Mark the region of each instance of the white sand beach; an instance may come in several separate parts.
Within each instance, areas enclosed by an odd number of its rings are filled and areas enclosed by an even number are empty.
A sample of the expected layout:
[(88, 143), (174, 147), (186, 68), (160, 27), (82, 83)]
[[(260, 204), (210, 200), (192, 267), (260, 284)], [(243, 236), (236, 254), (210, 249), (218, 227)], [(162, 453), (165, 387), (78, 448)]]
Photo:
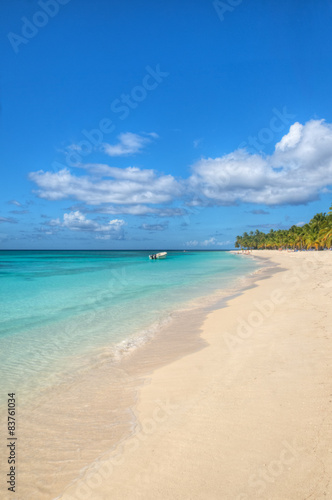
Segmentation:
[(132, 437), (123, 441), (99, 462), (86, 469), (79, 480), (70, 485), (60, 498), (64, 500), (83, 499), (106, 500), (111, 499), (194, 499), (237, 500), (252, 499), (295, 500), (332, 498), (332, 432), (331, 425), (332, 393), (332, 347), (331, 342), (332, 252), (302, 252), (254, 251), (253, 256), (270, 260), (271, 265), (278, 265), (277, 272), (258, 273), (255, 285), (229, 301), (227, 307), (211, 312), (202, 325), (201, 336), (207, 346), (175, 361), (153, 370), (140, 390), (136, 408), (139, 423)]

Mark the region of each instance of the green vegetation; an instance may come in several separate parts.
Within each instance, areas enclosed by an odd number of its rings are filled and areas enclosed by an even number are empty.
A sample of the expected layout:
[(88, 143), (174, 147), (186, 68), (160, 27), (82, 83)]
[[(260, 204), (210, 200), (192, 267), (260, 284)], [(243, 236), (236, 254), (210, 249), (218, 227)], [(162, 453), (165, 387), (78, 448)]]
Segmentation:
[(235, 248), (258, 249), (300, 249), (311, 249), (320, 250), (332, 247), (332, 205), (328, 214), (320, 213), (316, 214), (308, 223), (301, 227), (294, 225), (288, 230), (276, 230), (271, 229), (269, 233), (260, 232), (259, 230), (249, 232), (249, 235), (246, 231), (242, 236), (236, 236)]

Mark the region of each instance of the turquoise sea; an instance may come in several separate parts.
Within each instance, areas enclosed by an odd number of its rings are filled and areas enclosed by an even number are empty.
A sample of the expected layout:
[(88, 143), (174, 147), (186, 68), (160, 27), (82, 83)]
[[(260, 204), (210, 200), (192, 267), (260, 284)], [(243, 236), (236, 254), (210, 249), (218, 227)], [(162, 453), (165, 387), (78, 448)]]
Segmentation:
[(116, 359), (126, 352), (150, 338), (157, 329), (172, 318), (172, 312), (201, 305), (207, 297), (216, 296), (218, 290), (223, 290), (234, 285), (236, 281), (254, 271), (258, 266), (254, 260), (222, 251), (210, 252), (193, 252), (171, 251), (165, 260), (149, 261), (147, 251), (0, 251), (0, 298), (1, 304), (0, 327), (0, 375), (5, 392), (17, 392), (23, 398), (61, 382), (72, 376), (89, 363), (98, 361), (103, 353)]

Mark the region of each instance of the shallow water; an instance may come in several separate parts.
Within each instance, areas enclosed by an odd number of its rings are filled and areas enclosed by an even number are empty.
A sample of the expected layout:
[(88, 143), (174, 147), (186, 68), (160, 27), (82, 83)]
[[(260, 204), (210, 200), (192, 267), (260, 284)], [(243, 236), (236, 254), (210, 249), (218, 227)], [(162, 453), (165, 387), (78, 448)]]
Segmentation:
[(87, 357), (97, 360), (104, 348), (111, 349), (115, 358), (127, 349), (141, 343), (162, 325), (169, 321), (174, 310), (187, 306), (192, 301), (226, 287), (235, 279), (255, 269), (258, 265), (250, 259), (244, 259), (227, 252), (169, 252), (167, 259), (159, 261), (148, 261), (148, 252), (141, 251), (105, 252), (92, 251), (52, 252), (6, 252), (0, 252), (0, 298), (1, 306), (0, 329), (0, 355), (1, 377), (3, 386), (13, 391), (18, 389), (22, 398), (33, 392), (57, 383), (70, 373), (78, 370), (88, 362)]
[[(136, 424), (134, 409), (138, 388), (150, 371), (157, 367), (203, 347), (204, 343), (199, 336), (199, 326), (209, 306), (245, 285), (246, 278), (262, 266), (255, 261), (225, 252), (170, 252), (165, 261), (148, 261), (148, 252), (0, 252), (0, 291), (2, 306), (0, 326), (0, 354), (2, 387), (0, 413), (1, 421), (6, 422), (5, 406), (8, 392), (15, 392), (17, 405), (17, 434), (19, 474), (17, 499), (51, 500), (60, 495), (70, 482), (77, 480), (86, 468), (98, 460), (133, 432)], [(6, 457), (6, 428), (2, 426), (0, 444), (1, 470), (7, 470)], [(10, 498), (2, 476), (0, 483), (0, 498)]]

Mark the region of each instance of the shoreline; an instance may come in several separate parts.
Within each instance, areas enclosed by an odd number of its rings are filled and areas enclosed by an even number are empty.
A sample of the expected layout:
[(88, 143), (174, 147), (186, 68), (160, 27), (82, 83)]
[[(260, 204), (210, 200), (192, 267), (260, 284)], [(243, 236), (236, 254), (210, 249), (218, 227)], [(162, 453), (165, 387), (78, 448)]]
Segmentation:
[[(20, 399), (31, 400), (31, 396), (37, 393), (38, 399), (41, 392), (46, 392), (53, 387), (53, 383), (58, 384), (65, 382), (65, 378), (74, 377), (89, 364), (95, 363), (98, 368), (100, 362), (111, 361), (115, 364), (124, 356), (130, 355), (132, 351), (143, 346), (147, 342), (154, 338), (155, 333), (163, 329), (164, 325), (172, 321), (173, 313), (194, 309), (208, 303), (214, 303), (220, 291), (216, 283), (209, 284), (210, 275), (205, 279), (202, 290), (195, 282), (192, 286), (192, 290), (198, 289), (188, 296), (188, 284), (184, 286), (182, 295), (179, 300), (165, 302), (165, 307), (151, 309), (152, 314), (137, 317), (136, 312), (131, 310), (118, 324), (113, 325), (113, 303), (103, 308), (93, 308), (82, 309), (71, 317), (63, 317), (52, 319), (49, 323), (29, 324), (15, 333), (8, 331), (3, 337), (4, 342), (3, 351), (3, 373), (8, 375), (8, 380), (4, 380), (5, 385), (13, 384), (20, 389)], [(31, 377), (24, 377), (24, 372), (13, 374), (16, 379), (9, 375), (10, 371), (10, 363), (19, 366), (21, 362), (20, 345), (24, 345), (25, 337), (31, 339), (32, 348), (28, 345), (30, 364), (35, 367), (31, 372)], [(110, 275), (112, 280), (119, 284), (120, 292), (132, 283), (126, 278), (125, 267), (121, 267), (120, 270), (111, 271)], [(51, 354), (56, 353), (54, 357), (45, 351), (46, 356), (39, 350), (33, 347), (38, 344), (40, 338), (45, 339), (45, 345), (51, 345)], [(221, 286), (221, 291), (226, 290), (242, 277), (226, 276), (226, 281)], [(86, 329), (85, 337), (80, 335), (81, 325)], [(139, 312), (150, 309), (144, 303)], [(96, 336), (97, 342), (88, 341)], [(117, 334), (113, 338), (112, 328)], [(16, 357), (10, 354), (18, 352)], [(158, 303), (163, 303), (159, 296)]]
[(332, 260), (327, 252), (289, 254), (270, 251), (255, 251), (252, 256), (268, 258), (280, 271), (255, 282), (254, 286), (227, 301), (227, 306), (209, 313), (203, 324), (200, 337), (208, 346), (154, 370), (140, 389), (136, 407), (138, 421), (135, 432), (129, 440), (125, 440), (107, 457), (97, 463), (59, 497), (64, 500), (79, 498), (107, 499), (112, 496), (120, 499), (219, 498), (242, 500), (254, 498), (301, 499), (312, 495), (316, 498), (326, 498), (331, 491), (327, 470), (332, 464), (332, 454), (328, 444), (331, 434), (327, 418), (331, 390), (328, 382), (332, 372), (329, 362), (331, 357), (328, 301), (331, 297), (332, 283), (330, 279)]
[[(224, 306), (225, 299), (242, 292), (251, 282), (257, 270), (231, 280), (226, 288), (218, 290), (199, 299), (193, 299), (172, 312), (172, 320), (157, 331), (141, 345), (127, 351), (118, 359), (114, 358), (114, 348), (106, 348), (95, 353), (89, 363), (83, 363), (78, 373), (71, 373), (71, 363), (65, 377), (56, 378), (55, 385), (32, 396), (27, 400), (20, 399), (20, 493), (26, 499), (41, 500), (52, 499), (62, 491), (92, 465), (99, 462), (108, 452), (134, 435), (138, 425), (136, 412), (137, 396), (153, 371), (205, 347), (205, 343), (200, 336), (200, 326), (209, 311)], [(47, 447), (44, 440), (37, 436), (47, 436)], [(2, 458), (6, 455), (3, 449)]]

